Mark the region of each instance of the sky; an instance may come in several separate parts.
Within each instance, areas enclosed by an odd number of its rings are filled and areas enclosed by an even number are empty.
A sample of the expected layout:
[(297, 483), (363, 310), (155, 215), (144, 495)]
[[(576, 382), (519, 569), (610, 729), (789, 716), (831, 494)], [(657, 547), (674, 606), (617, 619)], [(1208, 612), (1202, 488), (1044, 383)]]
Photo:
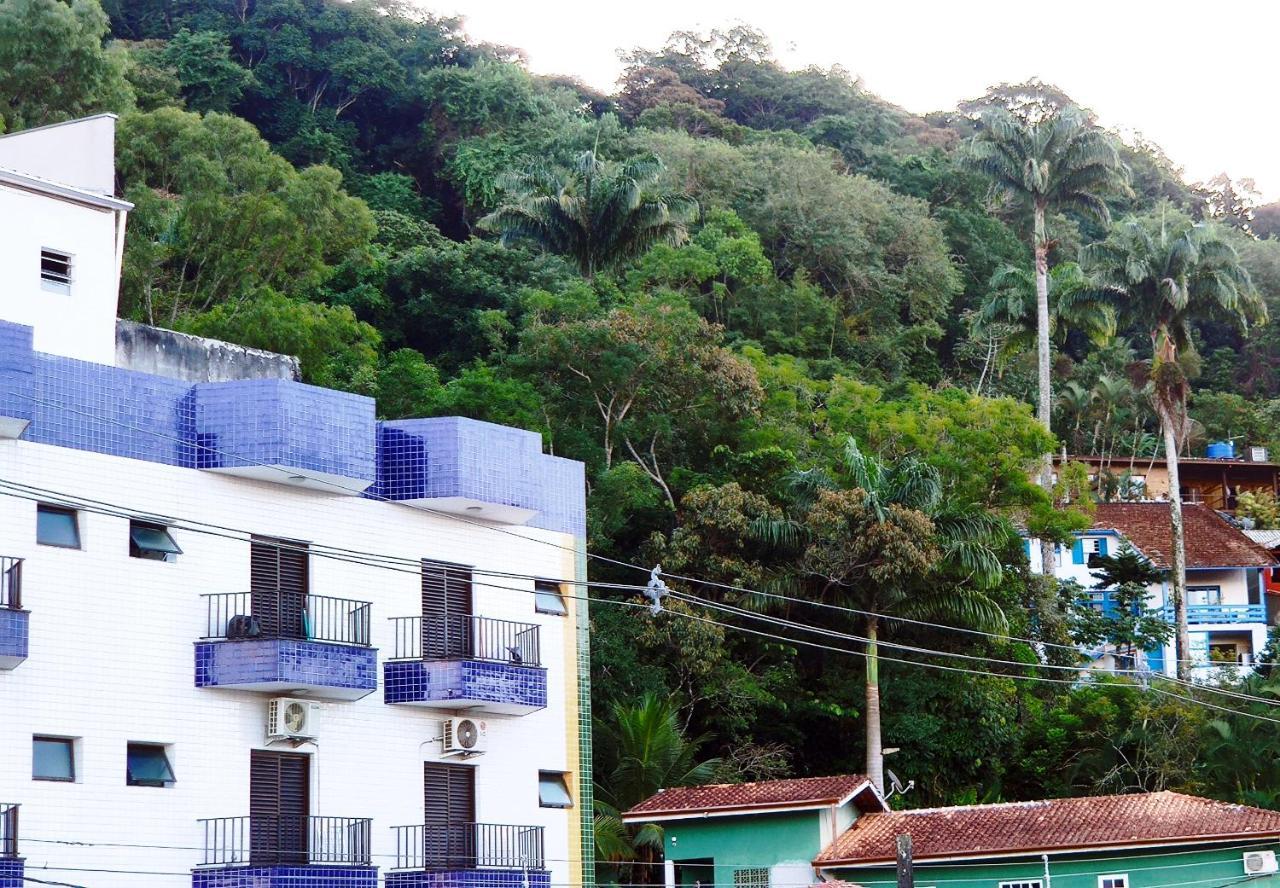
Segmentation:
[(1193, 182), (1225, 172), (1235, 179), (1254, 178), (1263, 202), (1280, 200), (1280, 68), (1280, 3), (1273, 0), (1073, 0), (1064, 4), (990, 0), (939, 2), (924, 0), (821, 2), (817, 0), (613, 0), (418, 0), (433, 12), (462, 15), (473, 38), (522, 48), (534, 73), (573, 75), (598, 88), (611, 91), (621, 70), (618, 49), (660, 46), (672, 30), (704, 30), (744, 22), (769, 34), (779, 60), (788, 68), (838, 64), (862, 78), (867, 89), (915, 113), (949, 109), (1000, 81), (1018, 82), (1034, 76), (1056, 84), (1099, 115), (1101, 124), (1157, 142)]

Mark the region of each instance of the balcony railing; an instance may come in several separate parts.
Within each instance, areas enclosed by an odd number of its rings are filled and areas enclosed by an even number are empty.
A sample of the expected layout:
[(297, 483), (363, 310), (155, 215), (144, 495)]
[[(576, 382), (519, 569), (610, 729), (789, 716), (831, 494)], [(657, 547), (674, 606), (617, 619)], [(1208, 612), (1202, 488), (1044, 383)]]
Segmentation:
[(535, 625), (466, 615), (445, 617), (407, 617), (391, 618), (395, 633), (394, 658), (436, 660), (467, 659), (526, 666), (540, 666), (539, 626)]
[(12, 858), (18, 856), (18, 819), (19, 805), (0, 803), (0, 858)]
[(199, 820), (204, 836), (202, 866), (287, 865), (371, 865), (371, 819), (321, 816), (242, 816)]
[(539, 870), (545, 868), (543, 827), (476, 823), (441, 823), (392, 827), (396, 838), (395, 868), (420, 870), (499, 869), (524, 870)]
[(213, 594), (204, 595), (207, 617), (205, 640), (294, 639), (364, 646), (371, 645), (371, 604), (366, 602), (278, 590)]
[[(1242, 624), (1266, 622), (1266, 606), (1262, 604), (1228, 604), (1224, 605), (1188, 605), (1188, 622), (1194, 624)], [(1171, 623), (1174, 619), (1174, 610), (1171, 604), (1164, 608), (1164, 618)]]
[(21, 591), (21, 579), (23, 559), (6, 556), (0, 556), (0, 608), (18, 610), (22, 608)]

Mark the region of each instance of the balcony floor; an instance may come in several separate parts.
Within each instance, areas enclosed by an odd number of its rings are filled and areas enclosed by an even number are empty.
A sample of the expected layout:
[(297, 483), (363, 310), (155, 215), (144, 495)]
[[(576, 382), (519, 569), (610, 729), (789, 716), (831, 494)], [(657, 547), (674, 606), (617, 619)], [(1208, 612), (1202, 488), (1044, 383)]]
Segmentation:
[(362, 698), (377, 689), (377, 650), (369, 647), (287, 639), (256, 639), (197, 642), (195, 646), (195, 683), (197, 687), (226, 688), (267, 692), (298, 692), (335, 700), (353, 700)]
[(392, 871), (384, 874), (385, 888), (525, 888), (527, 878), (528, 888), (550, 888), (550, 873), (544, 870), (494, 869), (463, 869), (438, 871)]
[(547, 684), (545, 668), (472, 660), (394, 660), (384, 663), (384, 699), (387, 704), (414, 705), (438, 709), (470, 710), (498, 714), (523, 715), (545, 708), (547, 704)]
[(377, 868), (371, 866), (313, 865), (297, 866), (245, 866), (199, 869), (192, 871), (192, 888), (377, 888), (378, 879)]

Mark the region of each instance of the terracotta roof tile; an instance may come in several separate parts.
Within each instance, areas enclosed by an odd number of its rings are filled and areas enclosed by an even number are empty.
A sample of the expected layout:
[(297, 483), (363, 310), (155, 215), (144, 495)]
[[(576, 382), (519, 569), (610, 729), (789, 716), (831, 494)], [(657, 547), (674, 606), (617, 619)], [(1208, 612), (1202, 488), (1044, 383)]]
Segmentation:
[(1059, 849), (1153, 844), (1177, 840), (1280, 836), (1280, 813), (1170, 792), (1078, 798), (865, 814), (816, 858), (815, 866), (852, 865), (895, 860), (895, 838), (902, 833), (911, 834), (915, 859), (1045, 851)]
[(694, 813), (703, 811), (779, 807), (818, 806), (838, 802), (869, 782), (867, 777), (860, 775), (803, 778), (732, 784), (720, 784), (664, 789), (624, 813), (624, 817), (659, 814)]
[[(1276, 563), (1276, 558), (1211, 509), (1201, 504), (1183, 504), (1188, 568), (1233, 567), (1265, 567)], [(1121, 534), (1158, 567), (1168, 570), (1172, 565), (1172, 535), (1168, 502), (1145, 502), (1141, 503), (1101, 503), (1096, 506), (1093, 523), (1094, 530), (1114, 530)]]

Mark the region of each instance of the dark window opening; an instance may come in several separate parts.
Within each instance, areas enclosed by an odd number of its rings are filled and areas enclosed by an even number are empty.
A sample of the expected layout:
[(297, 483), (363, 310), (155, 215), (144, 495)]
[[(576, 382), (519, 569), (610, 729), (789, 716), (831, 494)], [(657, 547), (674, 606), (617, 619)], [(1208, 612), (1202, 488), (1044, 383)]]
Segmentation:
[(535, 610), (540, 613), (563, 616), (567, 615), (567, 607), (563, 596), (561, 584), (553, 581), (540, 580), (535, 582)]
[(568, 785), (567, 774), (560, 772), (539, 771), (539, 806), (547, 808), (573, 808), (573, 801)]
[(127, 747), (127, 784), (133, 786), (164, 787), (175, 783), (175, 777), (164, 746), (156, 744), (130, 743)]
[(181, 548), (177, 545), (168, 529), (164, 526), (136, 521), (130, 521), (130, 540), (129, 553), (131, 557), (162, 561), (174, 561), (176, 555), (182, 554)]
[(74, 743), (73, 739), (36, 736), (33, 740), (32, 777), (37, 780), (68, 782), (75, 782), (74, 758)]
[(44, 545), (77, 549), (81, 547), (76, 510), (43, 504), (37, 504), (37, 543)]
[(72, 279), (72, 257), (68, 254), (48, 249), (41, 249), (41, 279), (43, 288), (58, 292), (69, 292)]

